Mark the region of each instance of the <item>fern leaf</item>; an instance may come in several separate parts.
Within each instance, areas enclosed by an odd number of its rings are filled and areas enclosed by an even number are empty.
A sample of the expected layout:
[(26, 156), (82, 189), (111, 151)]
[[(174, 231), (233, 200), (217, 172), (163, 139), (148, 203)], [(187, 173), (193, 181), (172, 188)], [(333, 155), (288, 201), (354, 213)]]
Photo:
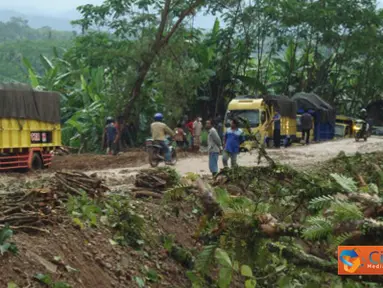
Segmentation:
[(228, 192), (224, 189), (218, 187), (214, 189), (215, 195), (215, 200), (219, 203), (221, 207), (228, 207), (230, 202), (231, 202), (230, 196)]
[(311, 225), (303, 231), (303, 237), (308, 240), (317, 240), (325, 238), (332, 232), (333, 226), (330, 220), (320, 216), (316, 216), (308, 219), (307, 223)]
[(186, 192), (189, 187), (190, 189), (190, 186), (181, 184), (179, 184), (167, 190), (164, 195), (164, 199), (167, 201), (178, 201), (184, 199), (186, 196)]
[(338, 236), (333, 240), (331, 244), (330, 251), (334, 251), (338, 248), (337, 247), (341, 245), (346, 241), (352, 237), (353, 237), (353, 234), (351, 233), (344, 233)]
[(309, 208), (319, 210), (325, 207), (330, 205), (331, 203), (335, 201), (335, 199), (333, 196), (329, 195), (323, 195), (310, 200), (309, 204)]
[(195, 269), (201, 273), (204, 274), (209, 270), (210, 266), (213, 262), (215, 255), (215, 251), (217, 247), (216, 245), (209, 245), (204, 247), (203, 251), (197, 256), (195, 263)]
[(334, 215), (334, 219), (339, 222), (351, 220), (360, 220), (364, 218), (362, 211), (354, 204), (352, 203), (342, 202), (344, 203), (338, 202), (336, 202), (331, 205), (331, 210), (333, 211)]
[(355, 181), (351, 178), (341, 175), (334, 173), (336, 174), (330, 174), (333, 179), (337, 182), (337, 184), (343, 188), (343, 190), (350, 193), (355, 192), (359, 189), (358, 188)]

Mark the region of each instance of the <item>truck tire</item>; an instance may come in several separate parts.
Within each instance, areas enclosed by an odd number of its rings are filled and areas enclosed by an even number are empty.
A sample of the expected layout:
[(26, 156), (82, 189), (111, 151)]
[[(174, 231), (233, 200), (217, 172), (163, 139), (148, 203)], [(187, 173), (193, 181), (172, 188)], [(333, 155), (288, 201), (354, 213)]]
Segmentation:
[(36, 171), (34, 170), (39, 170), (43, 169), (43, 162), (39, 154), (40, 153), (33, 153), (31, 164), (31, 170)]

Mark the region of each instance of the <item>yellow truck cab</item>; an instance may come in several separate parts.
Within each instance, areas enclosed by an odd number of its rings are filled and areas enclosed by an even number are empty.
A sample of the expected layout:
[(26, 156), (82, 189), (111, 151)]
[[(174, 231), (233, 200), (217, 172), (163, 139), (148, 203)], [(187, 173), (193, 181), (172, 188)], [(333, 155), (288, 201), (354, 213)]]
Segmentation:
[(335, 135), (334, 133), (335, 138), (349, 138), (351, 137), (350, 133), (350, 129), (349, 125), (340, 123), (336, 123), (335, 126)]
[(341, 137), (343, 138), (347, 138), (354, 137), (355, 133), (355, 129), (354, 129), (356, 121), (351, 117), (343, 115), (336, 115), (336, 116), (335, 136), (339, 138)]
[[(224, 133), (230, 124), (230, 119), (235, 118), (240, 118), (247, 119), (251, 128), (251, 133), (256, 135), (258, 141), (265, 144), (269, 147), (271, 147), (273, 143), (273, 133), (274, 125), (270, 125), (276, 109), (280, 109), (281, 119), (281, 139), (285, 147), (289, 146), (295, 140), (296, 134), (296, 106), (294, 102), (283, 96), (266, 96), (263, 98), (252, 98), (249, 96), (241, 96), (234, 99), (229, 103), (225, 117), (224, 124), (225, 124)], [(255, 147), (256, 143), (253, 141), (247, 141), (241, 145), (241, 150), (245, 151)], [(244, 129), (244, 126), (241, 122), (240, 127), (244, 132), (246, 140), (248, 138), (249, 132)]]
[(61, 146), (60, 105), (60, 95), (53, 92), (47, 92), (37, 91), (27, 86), (12, 84), (0, 84), (0, 171), (7, 171), (17, 169), (40, 169), (50, 166), (53, 158), (53, 150)]

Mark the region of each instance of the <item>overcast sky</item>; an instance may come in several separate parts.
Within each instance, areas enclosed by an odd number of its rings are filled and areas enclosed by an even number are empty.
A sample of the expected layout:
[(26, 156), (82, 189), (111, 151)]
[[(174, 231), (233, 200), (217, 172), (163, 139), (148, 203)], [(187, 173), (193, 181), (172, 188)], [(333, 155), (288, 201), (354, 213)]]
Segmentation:
[[(98, 4), (103, 2), (103, 0), (14, 0), (8, 1), (0, 0), (0, 8), (10, 8), (25, 7), (29, 7), (41, 10), (62, 11), (70, 10), (80, 5), (87, 4)], [(383, 0), (378, 0), (378, 3), (382, 4)]]
[[(22, 13), (35, 14), (41, 14), (63, 16), (65, 17), (65, 13), (72, 10), (73, 11), (78, 6), (86, 4), (99, 4), (103, 2), (103, 0), (12, 0), (10, 1), (0, 0), (0, 9), (8, 9), (15, 10)], [(205, 16), (199, 15), (195, 20), (195, 25), (204, 28), (209, 28), (213, 25), (214, 17), (209, 16)], [(383, 7), (383, 0), (378, 0), (379, 7)]]

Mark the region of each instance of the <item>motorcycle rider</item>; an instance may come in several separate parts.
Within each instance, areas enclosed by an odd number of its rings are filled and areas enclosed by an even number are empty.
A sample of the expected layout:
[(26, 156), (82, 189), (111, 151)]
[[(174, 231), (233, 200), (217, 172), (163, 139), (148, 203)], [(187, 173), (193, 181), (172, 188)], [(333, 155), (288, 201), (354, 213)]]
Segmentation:
[(368, 131), (368, 125), (369, 127), (367, 120), (367, 110), (364, 108), (363, 107), (360, 111), (359, 116), (360, 119), (364, 121), (362, 127), (362, 135)]
[(160, 144), (165, 155), (165, 161), (167, 164), (171, 162), (171, 158), (170, 151), (168, 146), (165, 142), (166, 136), (167, 135), (174, 137), (175, 133), (164, 123), (163, 122), (163, 118), (164, 118), (162, 113), (156, 113), (154, 116), (154, 121), (151, 125), (151, 127), (152, 139)]

